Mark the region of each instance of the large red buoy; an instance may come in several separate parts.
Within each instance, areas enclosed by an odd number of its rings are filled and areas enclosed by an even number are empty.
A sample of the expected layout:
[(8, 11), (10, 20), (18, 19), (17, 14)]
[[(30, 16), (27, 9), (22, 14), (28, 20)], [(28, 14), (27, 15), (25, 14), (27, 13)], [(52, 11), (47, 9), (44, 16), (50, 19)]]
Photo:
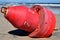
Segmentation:
[(5, 18), (15, 27), (22, 30), (29, 32), (31, 33), (27, 36), (32, 37), (47, 37), (52, 34), (53, 31), (55, 27), (55, 23), (56, 23), (55, 17), (51, 11), (46, 8), (42, 7), (43, 6), (35, 5), (37, 6), (33, 6), (32, 8), (29, 8), (25, 6), (9, 6), (8, 8), (4, 7), (1, 8), (1, 12), (4, 13)]

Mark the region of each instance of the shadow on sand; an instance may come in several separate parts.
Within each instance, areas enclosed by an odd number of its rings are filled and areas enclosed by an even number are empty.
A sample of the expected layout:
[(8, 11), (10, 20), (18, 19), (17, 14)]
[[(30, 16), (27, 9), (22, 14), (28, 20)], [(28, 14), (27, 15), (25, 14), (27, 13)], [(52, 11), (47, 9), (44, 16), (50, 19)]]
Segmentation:
[(31, 33), (28, 33), (28, 32), (18, 29), (10, 31), (8, 33), (13, 35), (22, 36), (27, 36)]
[[(8, 33), (13, 35), (20, 36), (27, 36), (31, 33), (29, 33), (23, 30), (17, 29), (15, 30), (9, 31)], [(52, 34), (47, 37), (48, 38), (52, 36), (52, 35)], [(34, 37), (32, 38), (36, 38), (38, 37)]]

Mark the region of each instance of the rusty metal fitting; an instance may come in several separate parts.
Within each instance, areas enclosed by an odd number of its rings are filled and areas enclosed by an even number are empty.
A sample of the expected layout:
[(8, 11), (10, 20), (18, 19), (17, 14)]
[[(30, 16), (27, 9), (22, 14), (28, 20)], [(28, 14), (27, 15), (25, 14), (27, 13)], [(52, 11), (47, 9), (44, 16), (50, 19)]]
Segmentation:
[(7, 9), (9, 8), (5, 7), (2, 7), (1, 10), (1, 14), (2, 12), (5, 16), (7, 14), (8, 10)]

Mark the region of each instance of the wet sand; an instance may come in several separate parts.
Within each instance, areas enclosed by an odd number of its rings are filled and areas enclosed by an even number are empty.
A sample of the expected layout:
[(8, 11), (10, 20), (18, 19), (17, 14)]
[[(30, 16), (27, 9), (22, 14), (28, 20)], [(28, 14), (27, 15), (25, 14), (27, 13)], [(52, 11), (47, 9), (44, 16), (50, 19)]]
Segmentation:
[[(51, 37), (47, 38), (31, 38), (25, 35), (20, 35), (19, 33), (20, 31), (15, 28), (4, 18), (2, 14), (0, 14), (0, 40), (60, 40), (60, 15), (55, 15), (56, 17), (56, 28), (59, 30), (54, 31)], [(14, 34), (17, 33), (18, 33), (19, 34)], [(17, 32), (17, 31), (18, 31), (19, 32)], [(26, 33), (25, 32), (25, 34), (26, 34)]]

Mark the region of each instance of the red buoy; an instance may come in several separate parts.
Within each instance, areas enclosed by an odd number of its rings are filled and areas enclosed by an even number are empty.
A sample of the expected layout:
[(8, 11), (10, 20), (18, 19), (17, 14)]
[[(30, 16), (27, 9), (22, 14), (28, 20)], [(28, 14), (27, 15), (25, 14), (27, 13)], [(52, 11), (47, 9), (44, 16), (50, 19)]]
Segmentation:
[(29, 32), (31, 33), (27, 36), (32, 37), (47, 37), (52, 34), (53, 31), (55, 27), (55, 23), (56, 23), (55, 17), (51, 11), (46, 8), (42, 7), (43, 6), (36, 5), (36, 6), (31, 7), (33, 8), (29, 8), (25, 6), (12, 6), (14, 7), (10, 6), (8, 8), (2, 7), (1, 12), (5, 14), (5, 18), (15, 27), (22, 30)]

